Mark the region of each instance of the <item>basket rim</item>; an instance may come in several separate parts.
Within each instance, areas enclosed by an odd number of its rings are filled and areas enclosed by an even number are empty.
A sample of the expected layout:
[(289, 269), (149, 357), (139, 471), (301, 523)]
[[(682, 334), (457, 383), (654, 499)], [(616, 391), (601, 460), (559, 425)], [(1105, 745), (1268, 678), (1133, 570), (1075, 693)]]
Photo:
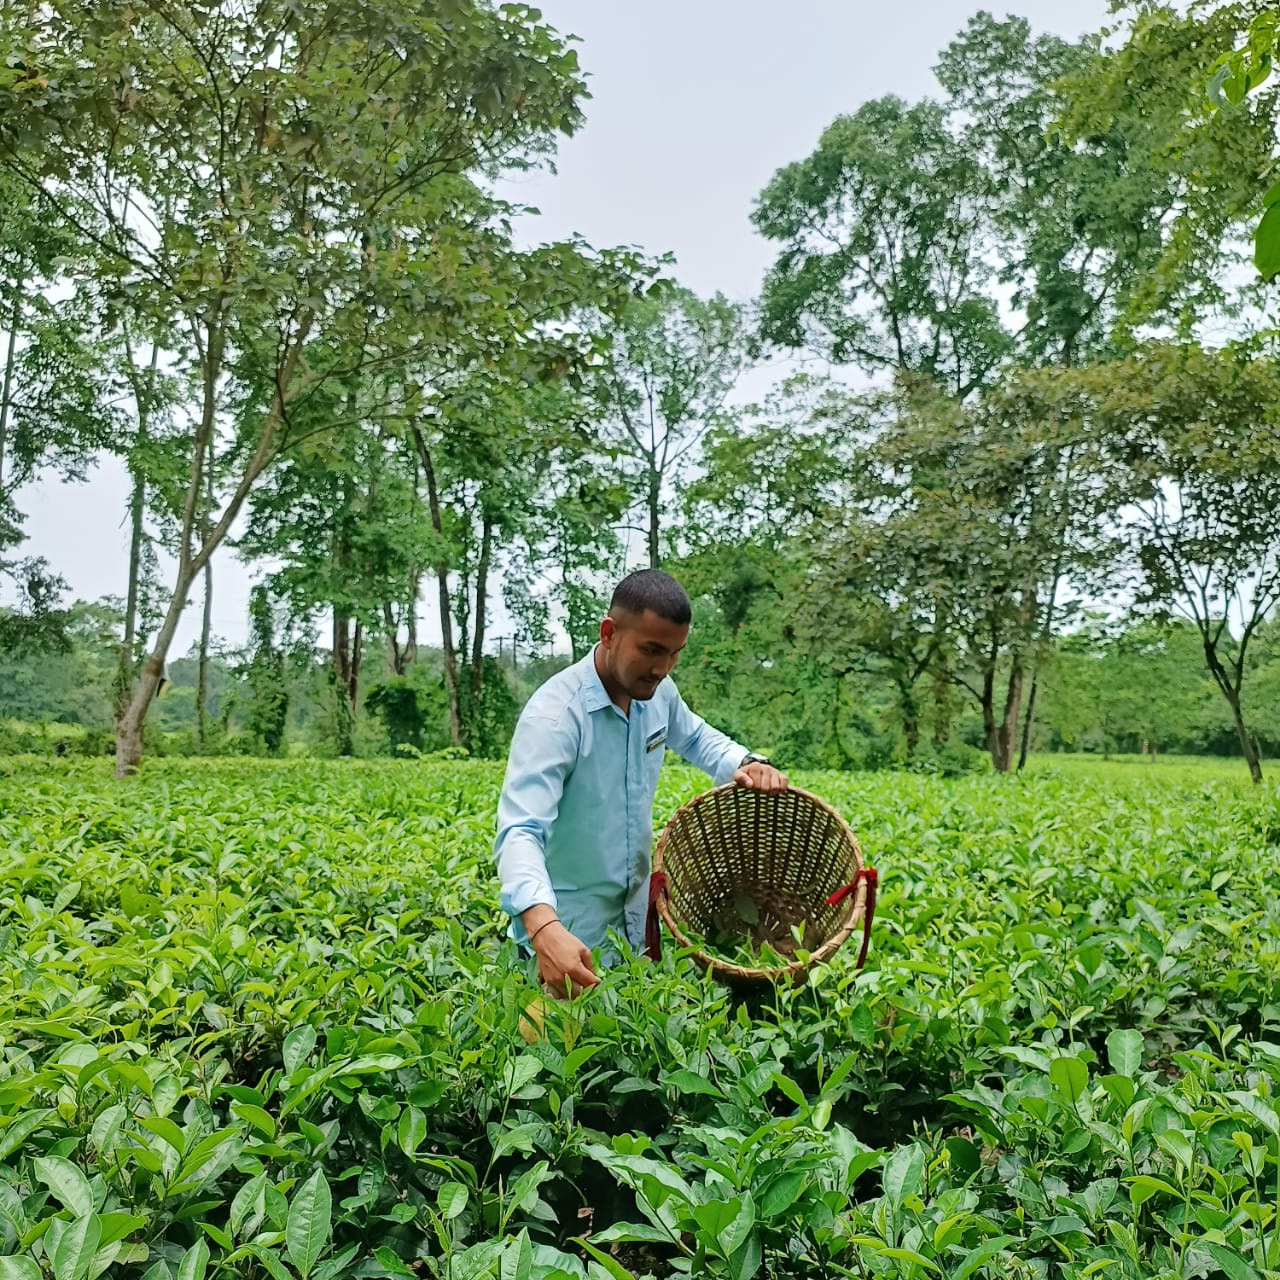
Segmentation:
[[(671, 911), (669, 893), (662, 891), (654, 904), (661, 919), (681, 947), (692, 951), (695, 959), (715, 974), (734, 979), (775, 982), (798, 978), (809, 970), (827, 961), (852, 934), (865, 913), (868, 890), (867, 878), (861, 874), (867, 866), (861, 847), (851, 826), (833, 806), (815, 794), (797, 786), (788, 785), (786, 791), (799, 795), (822, 810), (836, 822), (852, 848), (858, 872), (855, 878), (856, 886), (846, 900), (848, 904), (843, 922), (835, 932), (805, 960), (774, 968), (754, 968), (735, 964), (694, 945), (675, 920)], [(723, 792), (751, 789), (730, 781), (702, 792), (677, 808), (667, 820), (652, 859), (652, 874), (664, 874), (666, 847), (672, 827), (679, 815)]]

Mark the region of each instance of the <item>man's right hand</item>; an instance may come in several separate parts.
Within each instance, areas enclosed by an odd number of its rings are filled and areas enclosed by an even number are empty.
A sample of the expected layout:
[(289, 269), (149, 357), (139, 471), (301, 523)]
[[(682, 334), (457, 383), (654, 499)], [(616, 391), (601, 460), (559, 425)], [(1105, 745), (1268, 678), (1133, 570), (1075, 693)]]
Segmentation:
[(578, 995), (584, 990), (598, 984), (599, 980), (593, 969), (590, 949), (556, 920), (539, 929), (531, 945), (537, 957), (539, 974), (549, 994), (563, 999)]

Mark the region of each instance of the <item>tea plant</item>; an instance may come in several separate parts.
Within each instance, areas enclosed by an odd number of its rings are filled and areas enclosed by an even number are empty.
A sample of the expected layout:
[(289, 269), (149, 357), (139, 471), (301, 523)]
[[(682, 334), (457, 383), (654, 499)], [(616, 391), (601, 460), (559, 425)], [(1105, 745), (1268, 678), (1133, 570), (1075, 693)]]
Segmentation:
[[(1196, 770), (1041, 768), (1022, 778), (810, 774), (798, 780), (842, 810), (883, 877), (870, 961), (860, 973), (849, 945), (800, 986), (731, 994), (670, 945), (660, 966), (629, 955), (583, 1000), (543, 1003), (531, 970), (505, 941), (489, 849), (500, 766), (466, 763), (154, 762), (123, 788), (97, 762), (4, 761), (0, 793), (0, 1280), (406, 1277), (867, 1276), (1269, 1280), (1280, 1275), (1280, 896), (1280, 794)], [(699, 774), (666, 771), (657, 808), (662, 816), (700, 789)]]

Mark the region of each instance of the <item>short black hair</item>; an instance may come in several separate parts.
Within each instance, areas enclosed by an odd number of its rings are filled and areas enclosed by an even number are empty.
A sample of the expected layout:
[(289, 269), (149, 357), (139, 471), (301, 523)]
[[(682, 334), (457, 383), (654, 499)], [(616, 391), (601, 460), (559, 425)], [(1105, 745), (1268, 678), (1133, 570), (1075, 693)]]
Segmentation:
[(616, 585), (610, 604), (610, 614), (616, 609), (638, 615), (648, 610), (677, 625), (690, 625), (692, 615), (689, 597), (677, 581), (666, 573), (655, 569), (642, 569), (629, 574)]

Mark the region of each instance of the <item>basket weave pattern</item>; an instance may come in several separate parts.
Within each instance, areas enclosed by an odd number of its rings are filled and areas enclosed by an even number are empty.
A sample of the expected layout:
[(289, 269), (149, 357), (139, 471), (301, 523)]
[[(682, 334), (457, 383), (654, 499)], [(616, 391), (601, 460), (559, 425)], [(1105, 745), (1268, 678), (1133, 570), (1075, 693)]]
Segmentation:
[(775, 795), (726, 783), (677, 809), (662, 834), (654, 856), (654, 909), (680, 946), (691, 947), (690, 932), (707, 939), (730, 935), (768, 945), (786, 957), (797, 949), (792, 926), (804, 926), (800, 946), (810, 954), (776, 969), (747, 968), (698, 947), (695, 958), (725, 980), (745, 982), (799, 978), (812, 966), (825, 962), (853, 932), (873, 903), (875, 871), (867, 868), (855, 836), (841, 815), (819, 798), (796, 787)]

